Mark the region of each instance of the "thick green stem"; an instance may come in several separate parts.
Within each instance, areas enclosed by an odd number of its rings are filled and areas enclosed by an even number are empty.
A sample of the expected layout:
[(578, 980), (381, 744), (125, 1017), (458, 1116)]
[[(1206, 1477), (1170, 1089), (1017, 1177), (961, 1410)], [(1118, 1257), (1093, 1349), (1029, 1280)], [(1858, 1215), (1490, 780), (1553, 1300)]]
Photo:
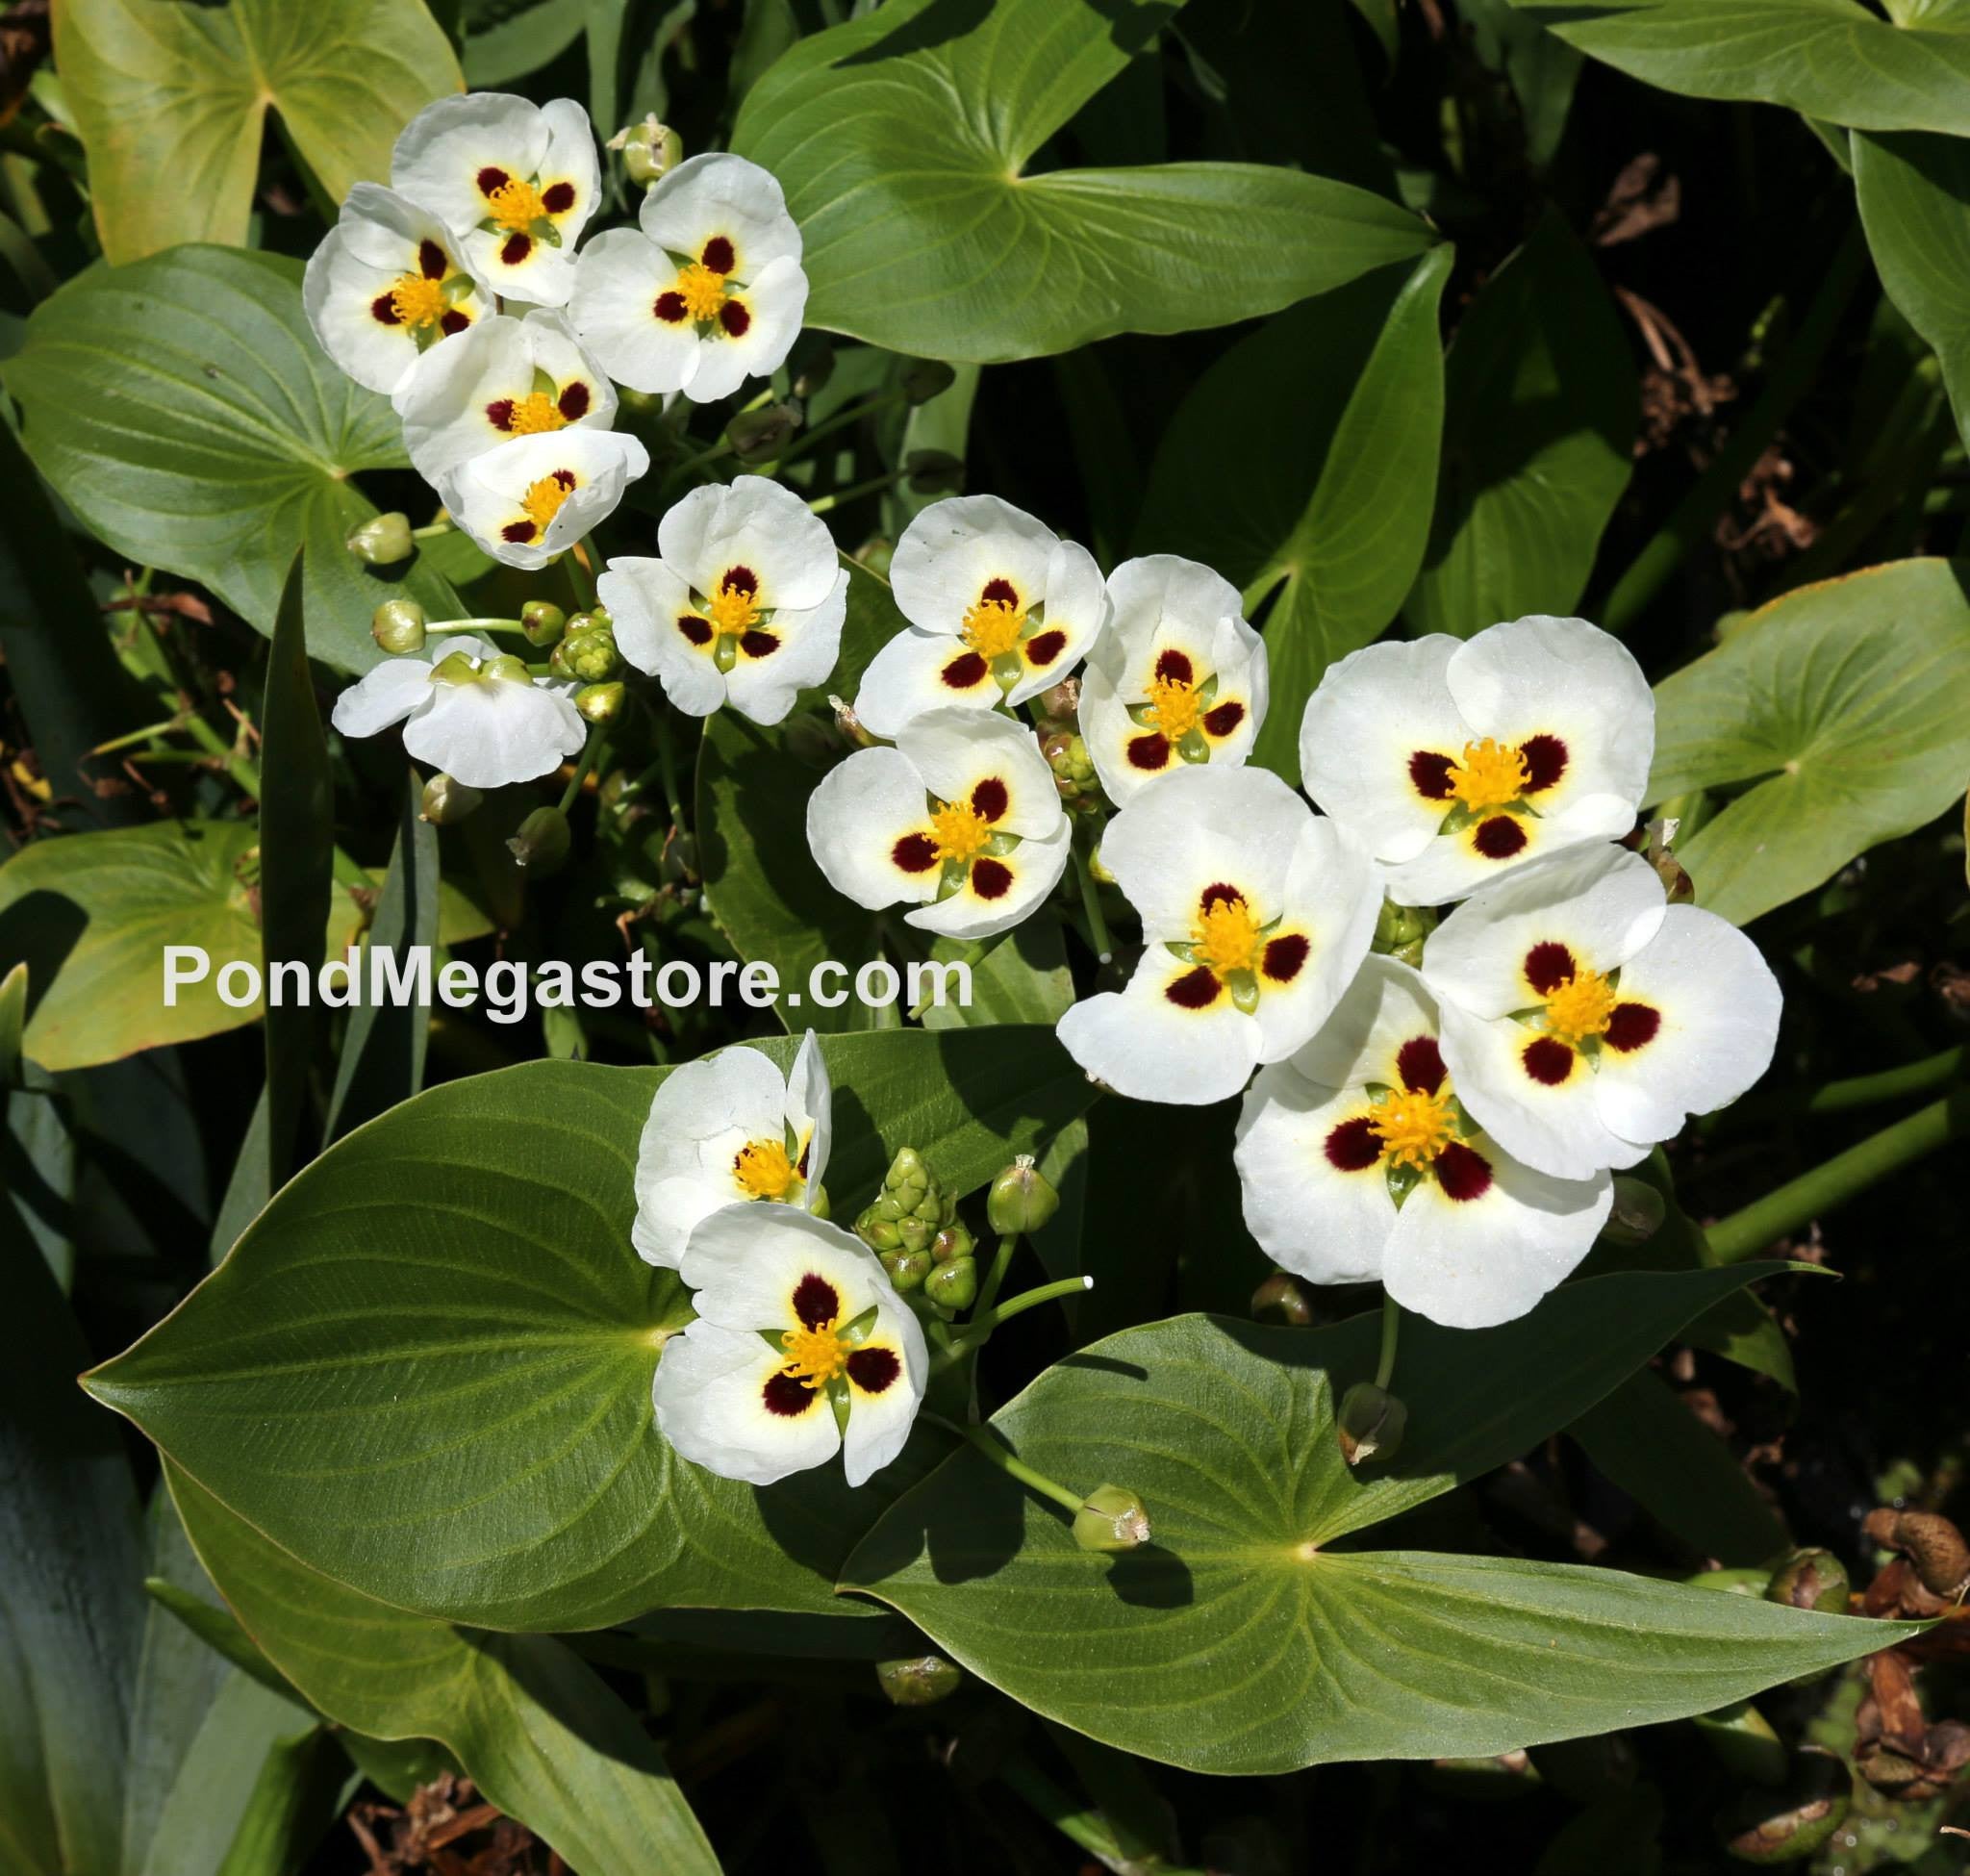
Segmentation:
[(1402, 1308), (1385, 1291), (1384, 1297), (1378, 1365), (1375, 1382), (1376, 1387), (1385, 1390), (1389, 1387), (1396, 1362)]
[(968, 1441), (987, 1461), (1032, 1490), (1062, 1506), (1073, 1515), (1077, 1515), (1083, 1508), (1083, 1496), (1071, 1490), (1022, 1462), (985, 1428), (959, 1424), (933, 1413), (924, 1412), (922, 1416)]
[(1875, 1134), (1710, 1227), (1705, 1234), (1711, 1262), (1724, 1265), (1744, 1259), (1970, 1129), (1970, 1087), (1957, 1087), (1950, 1094)]
[(978, 1294), (971, 1319), (974, 1324), (989, 1317), (997, 1301), (1017, 1245), (1019, 1233), (1013, 1232), (1001, 1236)]
[(689, 835), (690, 824), (686, 803), (678, 779), (671, 710), (667, 700), (656, 705), (653, 713), (660, 773), (673, 826), (679, 834)]
[(559, 804), (560, 813), (566, 815), (573, 805), (588, 776), (601, 757), (609, 739), (608, 727), (599, 727), (592, 732), (584, 748), (572, 776), (564, 793)]
[(599, 604), (594, 573), (590, 558), (592, 551), (587, 539), (572, 545), (566, 557), (570, 581), (585, 611), (594, 611)]
[(1697, 482), (1623, 575), (1601, 609), (1601, 622), (1610, 631), (1621, 634), (1637, 621), (1692, 546), (1711, 533), (1719, 514), (1750, 473), (1802, 396), (1817, 380), (1820, 367), (1854, 292), (1867, 268), (1865, 240), (1856, 219), (1828, 267), (1806, 317), (1753, 406)]
[(1113, 959), (1113, 946), (1099, 902), (1099, 884), (1094, 875), (1091, 856), (1076, 829), (1073, 849), (1084, 914), (1088, 924), (1090, 936), (1099, 963), (1105, 965)]
[(813, 514), (820, 516), (864, 495), (884, 490), (904, 479), (909, 471), (899, 470), (883, 474), (809, 500), (807, 505)]
[(958, 1346), (975, 1346), (998, 1326), (1030, 1309), (1059, 1299), (1083, 1294), (1093, 1287), (1093, 1280), (1085, 1276), (1059, 1280), (1022, 1293), (988, 1312), (976, 1311), (967, 1323), (965, 1332)]

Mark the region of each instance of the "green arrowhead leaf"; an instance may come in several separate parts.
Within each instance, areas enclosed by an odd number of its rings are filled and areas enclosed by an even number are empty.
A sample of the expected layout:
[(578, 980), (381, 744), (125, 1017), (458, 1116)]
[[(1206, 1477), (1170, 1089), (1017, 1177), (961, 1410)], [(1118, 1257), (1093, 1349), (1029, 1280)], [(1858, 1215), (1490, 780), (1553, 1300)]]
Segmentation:
[(1780, 104), (1830, 122), (1864, 130), (1922, 129), (1959, 135), (1970, 133), (1970, 16), (1957, 0), (1899, 0), (1902, 25), (1890, 24), (1856, 0), (1512, 0), (1570, 44), (1650, 84), (1698, 97)]
[(491, 1801), (544, 1838), (582, 1876), (609, 1876), (652, 1864), (689, 1876), (716, 1876), (718, 1863), (655, 1747), (621, 1702), (563, 1645), (546, 1635), (487, 1635), (391, 1609), (307, 1568), (171, 1466), (166, 1475), (193, 1543), (253, 1640), (316, 1709), (347, 1727), (382, 1739), (428, 1737), (444, 1743)]
[(1332, 1760), (1475, 1755), (1702, 1711), (1806, 1670), (1887, 1646), (1902, 1631), (1719, 1597), (1593, 1570), (1479, 1559), (1363, 1553), (1335, 1542), (1480, 1474), (1579, 1416), (1690, 1317), (1730, 1291), (1732, 1271), (1605, 1277), (1564, 1286), (1521, 1322), (1477, 1335), (1406, 1321), (1395, 1386), (1410, 1409), (1403, 1448), (1386, 1470), (1351, 1474), (1336, 1446), (1331, 1402), (1340, 1385), (1374, 1372), (1377, 1322), (1367, 1317), (1321, 1331), (1270, 1330), (1196, 1315), (1121, 1332), (1054, 1366), (992, 1419), (992, 1428), (1027, 1464), (1083, 1489), (1113, 1481), (1141, 1494), (1153, 1526), (1149, 1546), (1110, 1559), (1076, 1549), (1061, 1511), (1027, 1493), (967, 1446), (897, 1502), (848, 1559), (841, 1581), (896, 1606), (952, 1658), (1035, 1711), (1124, 1750), (1204, 1772), (1262, 1774)]
[(1417, 217), (1365, 190), (1274, 166), (1205, 163), (1029, 173), (1027, 165), (1048, 139), (1142, 50), (1176, 9), (1166, 0), (999, 0), (989, 9), (952, 10), (942, 0), (895, 0), (879, 12), (800, 39), (752, 86), (734, 129), (733, 149), (774, 171), (804, 237), (809, 323), (918, 356), (988, 363), (1063, 352), (1122, 331), (1171, 333), (1262, 315), (1425, 250), (1436, 238)]
[(1532, 613), (1570, 614), (1583, 593), (1603, 532), (1629, 479), (1638, 404), (1630, 348), (1591, 260), (1555, 212), (1550, 210), (1521, 249), (1485, 285), (1453, 338), (1446, 366), (1447, 395), (1442, 471), (1428, 550), (1404, 613), (1413, 631), (1470, 635), (1493, 623)]
[(63, 91), (88, 153), (91, 200), (106, 257), (118, 266), (188, 241), (246, 245), (267, 109), (278, 111), (288, 137), (330, 201), (339, 203), (357, 180), (388, 181), (392, 141), (408, 120), (437, 96), (464, 89), (459, 66), (443, 33), (419, 0), (341, 0), (334, 7), (296, 6), (290, 0), (229, 0), (225, 6), (147, 4), (147, 0), (63, 0), (54, 23)]
[[(203, 584), (258, 630), (271, 637), (285, 573), (297, 549), (306, 547), (305, 606), (312, 656), (349, 672), (366, 671), (382, 656), (369, 634), (370, 615), (383, 600), (407, 596), (439, 619), (462, 613), (450, 586), (417, 559), (400, 582), (358, 563), (343, 545), (348, 534), (377, 512), (350, 479), (361, 471), (407, 467), (399, 424), (387, 399), (349, 381), (319, 349), (301, 311), (301, 263), (264, 254), (188, 246), (123, 267), (81, 274), (35, 309), (22, 348), (4, 364), (5, 387), (22, 405), (22, 434), (32, 460), (89, 530), (131, 564), (158, 567)], [(206, 17), (211, 8), (163, 9)]]
[(1299, 774), (1298, 735), (1303, 707), (1329, 663), (1369, 643), (1394, 620), (1421, 564), (1428, 535), (1444, 414), (1443, 363), (1437, 311), (1454, 254), (1445, 245), (1402, 273), (1388, 269), (1282, 314), (1232, 348), (1200, 378), (1169, 426), (1158, 450), (1136, 541), (1144, 550), (1177, 552), (1214, 567), (1244, 593), (1250, 612), (1277, 589), (1264, 625), (1272, 697), (1253, 758), (1295, 781)]
[(1790, 594), (1751, 616), (1717, 647), (1658, 685), (1655, 756), (1647, 798), (1655, 803), (1699, 789), (1728, 790), (1731, 799), (1677, 849), (1705, 906), (1741, 925), (1817, 886), (1868, 848), (1926, 824), (1960, 796), (1970, 766), (1970, 612), (1963, 566), (1938, 560), (1912, 560), (1871, 569)]
[[(662, 1341), (691, 1319), (676, 1275), (642, 1264), (630, 1245), (636, 1145), (661, 1073), (539, 1061), (430, 1090), (341, 1140), (281, 1190), (214, 1274), (162, 1326), (90, 1377), (90, 1390), (137, 1421), (187, 1475), (293, 1555), (345, 1584), (401, 1607), (495, 1627), (582, 1628), (617, 1621), (661, 1604), (853, 1612), (829, 1593), (839, 1559), (885, 1501), (876, 1487), (853, 1494), (833, 1468), (759, 1492), (676, 1460), (653, 1428), (649, 1390)], [(1033, 1151), (1083, 1110), (1092, 1091), (1048, 1031), (1016, 1027), (832, 1038), (826, 1049), (838, 1121), (826, 1184), (845, 1218), (871, 1197), (895, 1150), (912, 1143), (956, 1192), (977, 1188), (1020, 1151)], [(790, 1037), (764, 1046), (784, 1069), (796, 1047)], [(911, 1476), (907, 1461), (878, 1482), (892, 1492)]]

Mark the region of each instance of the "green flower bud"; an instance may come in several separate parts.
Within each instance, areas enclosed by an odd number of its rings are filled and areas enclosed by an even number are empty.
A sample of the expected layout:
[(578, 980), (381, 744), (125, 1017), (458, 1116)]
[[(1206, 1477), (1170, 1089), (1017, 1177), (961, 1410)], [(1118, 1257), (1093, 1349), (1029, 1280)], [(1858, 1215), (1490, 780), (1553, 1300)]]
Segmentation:
[(478, 808), (484, 799), (482, 792), (460, 782), (446, 773), (440, 773), (430, 777), (423, 786), (420, 818), (436, 825), (452, 824), (464, 820)]
[(615, 678), (621, 669), (621, 661), (612, 630), (607, 624), (588, 623), (576, 628), (572, 626), (555, 646), (550, 657), (550, 669), (554, 674), (587, 683), (602, 683)]
[(951, 366), (942, 361), (920, 359), (911, 361), (902, 373), (901, 384), (907, 401), (912, 405), (921, 405), (939, 395), (954, 383), (955, 371)]
[(971, 1257), (975, 1253), (975, 1240), (967, 1228), (959, 1221), (954, 1221), (938, 1231), (930, 1247), (933, 1255), (939, 1263), (946, 1263), (960, 1257)]
[(1830, 1753), (1810, 1747), (1795, 1755), (1790, 1775), (1780, 1789), (1748, 1787), (1717, 1815), (1717, 1831), (1725, 1851), (1735, 1860), (1762, 1865), (1800, 1862), (1814, 1856), (1843, 1824), (1852, 1801), (1853, 1780), (1843, 1761)]
[(824, 1185), (817, 1184), (809, 1188), (807, 1208), (812, 1216), (824, 1221), (829, 1220), (831, 1216), (830, 1201)]
[(1765, 1600), (1822, 1613), (1847, 1613), (1851, 1584), (1845, 1567), (1833, 1554), (1822, 1548), (1801, 1548), (1791, 1553), (1774, 1571), (1765, 1593)]
[(885, 1191), (899, 1192), (906, 1186), (912, 1185), (926, 1189), (931, 1179), (928, 1168), (914, 1149), (905, 1146), (895, 1155), (884, 1179)]
[(965, 485), (965, 463), (958, 457), (943, 450), (920, 449), (907, 452), (902, 463), (911, 493), (922, 494), (959, 493)]
[(1128, 1488), (1105, 1483), (1087, 1495), (1072, 1525), (1074, 1540), (1081, 1549), (1099, 1552), (1118, 1552), (1135, 1549), (1150, 1540), (1150, 1521), (1141, 1498)]
[(620, 154), (627, 178), (647, 190), (683, 160), (683, 142), (677, 132), (660, 122), (653, 114), (635, 123), (623, 127), (608, 139), (607, 147)]
[(561, 607), (545, 600), (530, 600), (522, 606), (520, 617), (522, 629), (530, 644), (542, 647), (552, 646), (560, 640), (566, 627), (567, 616)]
[(1651, 1239), (1660, 1228), (1666, 1215), (1666, 1203), (1660, 1191), (1646, 1180), (1631, 1176), (1616, 1174), (1613, 1179), (1613, 1202), (1609, 1217), (1601, 1234), (1615, 1244), (1638, 1245)]
[(591, 683), (578, 690), (572, 699), (577, 710), (587, 722), (597, 724), (611, 723), (619, 715), (626, 697), (626, 687), (621, 681), (605, 683)]
[(741, 465), (752, 465), (773, 460), (803, 423), (800, 411), (790, 403), (772, 403), (757, 410), (738, 412), (727, 425), (724, 435)]
[(929, 1276), (938, 1268), (927, 1250), (897, 1250), (880, 1253), (879, 1260), (898, 1294), (906, 1294), (922, 1286)]
[(963, 1255), (947, 1262), (936, 1263), (925, 1279), (923, 1287), (926, 1299), (942, 1310), (955, 1312), (970, 1308), (976, 1299), (979, 1283), (975, 1258)]
[(1399, 1398), (1371, 1382), (1361, 1382), (1350, 1387), (1342, 1399), (1336, 1429), (1344, 1458), (1351, 1466), (1393, 1458), (1399, 1451), (1406, 1422), (1406, 1407)]
[(411, 556), (415, 545), (408, 518), (401, 511), (374, 516), (346, 536), (346, 548), (359, 561), (367, 566), (387, 566), (402, 562)]
[(1254, 1321), (1277, 1326), (1311, 1327), (1317, 1318), (1314, 1306), (1300, 1280), (1285, 1272), (1276, 1271), (1256, 1288), (1251, 1298), (1250, 1312)]
[(949, 1696), (964, 1683), (963, 1671), (939, 1655), (930, 1655), (876, 1662), (875, 1671), (881, 1689), (894, 1705), (906, 1708), (929, 1706)]
[(470, 654), (461, 651), (453, 651), (434, 665), (431, 681), (450, 685), (467, 685), (477, 683), (480, 677), (479, 667)]
[(993, 1230), (1002, 1235), (1033, 1232), (1044, 1227), (1054, 1214), (1059, 1204), (1057, 1190), (1038, 1172), (1033, 1156), (1023, 1153), (992, 1181), (987, 1202), (988, 1219)]
[(516, 835), (506, 843), (517, 864), (543, 877), (549, 875), (565, 862), (571, 845), (568, 820), (556, 808), (543, 806), (533, 811), (521, 824)]
[(398, 598), (379, 604), (372, 616), (372, 637), (381, 649), (392, 655), (420, 651), (426, 644), (426, 615), (423, 608), (413, 600)]
[(877, 1205), (871, 1204), (858, 1216), (853, 1229), (858, 1236), (879, 1255), (897, 1252), (901, 1249), (901, 1237), (895, 1222), (880, 1215)]
[(479, 668), (478, 675), (482, 681), (497, 683), (532, 684), (532, 676), (522, 660), (513, 654), (500, 654), (485, 661)]
[(822, 389), (833, 375), (837, 358), (833, 345), (826, 335), (811, 330), (802, 333), (790, 357), (791, 388), (795, 397), (804, 400), (811, 399)]
[(1371, 950), (1379, 954), (1396, 954), (1425, 941), (1437, 923), (1436, 914), (1430, 908), (1399, 906), (1386, 898), (1378, 915)]
[(902, 1247), (911, 1252), (922, 1251), (926, 1255), (932, 1255), (931, 1248), (938, 1231), (936, 1220), (925, 1220), (911, 1212), (897, 1222), (897, 1228)]

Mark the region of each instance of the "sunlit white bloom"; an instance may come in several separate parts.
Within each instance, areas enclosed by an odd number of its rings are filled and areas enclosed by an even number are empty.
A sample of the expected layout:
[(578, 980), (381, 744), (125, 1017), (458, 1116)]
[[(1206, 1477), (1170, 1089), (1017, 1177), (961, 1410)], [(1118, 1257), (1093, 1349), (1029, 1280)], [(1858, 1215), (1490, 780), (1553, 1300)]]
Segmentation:
[(629, 482), (647, 470), (647, 452), (632, 435), (581, 428), (519, 437), (460, 464), (438, 482), (439, 493), (454, 521), (487, 553), (509, 566), (536, 570), (587, 534), (617, 508)]
[(858, 750), (833, 770), (809, 798), (806, 832), (817, 862), (835, 889), (871, 910), (911, 900), (905, 923), (947, 936), (971, 940), (996, 935), (1018, 924), (1043, 901), (1061, 878), (1070, 855), (1070, 829), (1053, 777), (1030, 729), (1007, 717), (947, 708), (920, 716), (897, 734), (896, 746)]
[(1584, 621), (1535, 616), (1490, 627), (1465, 642), (1444, 635), (1368, 646), (1330, 668), (1306, 707), (1300, 738), (1305, 790), (1326, 812), (1351, 827), (1383, 865), (1390, 896), (1402, 904), (1433, 904), (1464, 897), (1492, 878), (1576, 844), (1623, 836), (1631, 828), (1646, 784), (1654, 748), (1654, 697), (1635, 660), (1617, 640)]
[(1263, 642), (1243, 618), (1240, 594), (1208, 568), (1175, 556), (1156, 555), (1123, 562), (1107, 578), (1112, 619), (1089, 653), (1080, 697), (1079, 727), (1104, 791), (1119, 806), (1150, 781), (1183, 764), (1239, 765), (1247, 759), (1268, 704), (1268, 663)]
[(664, 176), (646, 194), (639, 211), (639, 230), (614, 230), (596, 237), (580, 255), (570, 309), (577, 333), (617, 381), (642, 392), (682, 393), (700, 404), (728, 395), (749, 376), (768, 376), (784, 361), (799, 331), (808, 292), (799, 230), (788, 214), (779, 185), (769, 172), (741, 157), (716, 153), (694, 157)]
[(1145, 1100), (1201, 1105), (1236, 1094), (1258, 1064), (1280, 1060), (1304, 1044), (1329, 1014), (1369, 950), (1380, 903), (1367, 854), (1336, 822), (1315, 817), (1292, 788), (1267, 770), (1186, 765), (1144, 792), (1108, 824), (1100, 857), (1141, 917), (1146, 950), (1126, 988), (1077, 1002), (1059, 1022), (1060, 1039), (1086, 1071), (1123, 1094)]
[(554, 771), (582, 748), (588, 728), (568, 697), (571, 686), (530, 677), (519, 658), (499, 654), (488, 643), (467, 635), (432, 636), (422, 651), (386, 659), (340, 696), (331, 719), (343, 736), (366, 737), (402, 722), (404, 748), (411, 757), (474, 789), (490, 789), (538, 778)]
[(401, 195), (372, 183), (357, 183), (343, 203), (336, 225), (317, 247), (305, 269), (303, 305), (318, 342), (344, 373), (368, 389), (389, 394), (396, 391), (422, 356), (492, 314), (492, 302), (462, 258), (459, 246), (438, 216)]
[(599, 596), (614, 620), (617, 645), (629, 663), (659, 679), (671, 701), (688, 715), (706, 717), (727, 701), (752, 721), (770, 725), (785, 719), (799, 689), (822, 683), (836, 663), (846, 604), (847, 577), (826, 527), (797, 494), (768, 478), (746, 475), (695, 490), (664, 515), (658, 528), (659, 558), (618, 557), (598, 581)]
[(1600, 1168), (1631, 1166), (1694, 1114), (1707, 1113), (1737, 1098), (1764, 1073), (1774, 1054), (1781, 1000), (1777, 981), (1753, 942), (1723, 919), (1694, 906), (1667, 906), (1662, 883), (1646, 860), (1616, 846), (1599, 846), (1567, 852), (1486, 889), (1454, 911), (1427, 940), (1422, 974), (1443, 1006), (1443, 1051), (1462, 1102), (1484, 1129), (1520, 1159), (1557, 1178), (1584, 1178)]
[(1485, 1328), (1524, 1314), (1581, 1261), (1611, 1209), (1611, 1177), (1604, 1170), (1582, 1179), (1553, 1179), (1517, 1161), (1478, 1129), (1458, 1100), (1441, 1053), (1439, 1008), (1416, 972), (1391, 958), (1371, 955), (1325, 1026), (1288, 1060), (1262, 1069), (1243, 1102), (1235, 1153), (1247, 1224), (1262, 1249), (1281, 1267), (1317, 1283), (1380, 1280), (1396, 1303), (1452, 1328)]
[(609, 430), (619, 406), (615, 390), (599, 367), (579, 348), (561, 313), (538, 308), (521, 317), (495, 316), (482, 319), (453, 344), (436, 347), (420, 358), (394, 396), (412, 464), (434, 486), (460, 465), (518, 437), (561, 431), (573, 425)]
[(947, 706), (1016, 706), (1070, 673), (1095, 642), (1108, 618), (1108, 596), (1098, 567), (1086, 548), (1060, 539), (1034, 518), (992, 495), (949, 497), (922, 510), (898, 540), (890, 570), (895, 600), (912, 628), (894, 637), (868, 665), (853, 709), (874, 735), (889, 737), (923, 711)]
[(709, 1214), (692, 1231), (680, 1272), (694, 1289), (697, 1320), (665, 1344), (652, 1387), (657, 1426), (679, 1455), (716, 1473), (762, 1486), (842, 1455), (848, 1484), (857, 1486), (897, 1456), (907, 1440), (926, 1385), (928, 1366), (922, 1331), (869, 1248), (849, 1232), (784, 1204), (735, 1204)]
[(460, 240), (474, 269), (500, 295), (548, 307), (566, 304), (573, 284), (573, 248), (596, 203), (599, 184), (598, 163), (590, 119), (580, 105), (565, 97), (541, 106), (511, 94), (477, 92), (443, 97), (422, 110), (399, 135), (392, 153), (391, 186), (438, 215)]
[(786, 1076), (759, 1050), (736, 1045), (671, 1070), (658, 1088), (642, 1133), (635, 1180), (637, 1206), (631, 1240), (644, 1261), (670, 1269), (680, 1266), (692, 1230), (711, 1212), (737, 1203), (764, 1200), (812, 1210), (820, 1201), (829, 1144), (830, 1085), (816, 1036), (810, 1029)]

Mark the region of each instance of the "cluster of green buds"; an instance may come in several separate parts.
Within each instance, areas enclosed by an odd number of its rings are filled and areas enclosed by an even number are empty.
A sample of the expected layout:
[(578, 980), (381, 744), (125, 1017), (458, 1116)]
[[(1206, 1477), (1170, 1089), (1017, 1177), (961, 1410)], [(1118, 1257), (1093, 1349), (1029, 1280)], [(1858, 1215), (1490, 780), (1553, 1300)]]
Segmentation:
[(534, 644), (551, 644), (549, 674), (580, 685), (571, 698), (580, 714), (591, 723), (609, 723), (620, 714), (627, 691), (619, 676), (624, 665), (614, 636), (612, 617), (601, 606), (568, 617), (558, 608), (531, 602), (522, 615), (522, 627)]
[(1095, 814), (1106, 806), (1092, 760), (1078, 727), (1079, 678), (1069, 677), (1048, 688), (1034, 699), (1034, 723), (1043, 752), (1053, 774), (1064, 809), (1071, 814)]
[(1371, 948), (1375, 953), (1389, 955), (1414, 968), (1421, 968), (1426, 941), (1437, 923), (1437, 916), (1431, 908), (1400, 906), (1385, 898), (1376, 925)]
[(897, 1153), (884, 1179), (882, 1190), (855, 1220), (855, 1232), (874, 1250), (899, 1294), (922, 1289), (927, 1301), (947, 1315), (972, 1306), (978, 1287), (974, 1239), (956, 1214), (956, 1199), (941, 1187), (918, 1152), (906, 1146)]

